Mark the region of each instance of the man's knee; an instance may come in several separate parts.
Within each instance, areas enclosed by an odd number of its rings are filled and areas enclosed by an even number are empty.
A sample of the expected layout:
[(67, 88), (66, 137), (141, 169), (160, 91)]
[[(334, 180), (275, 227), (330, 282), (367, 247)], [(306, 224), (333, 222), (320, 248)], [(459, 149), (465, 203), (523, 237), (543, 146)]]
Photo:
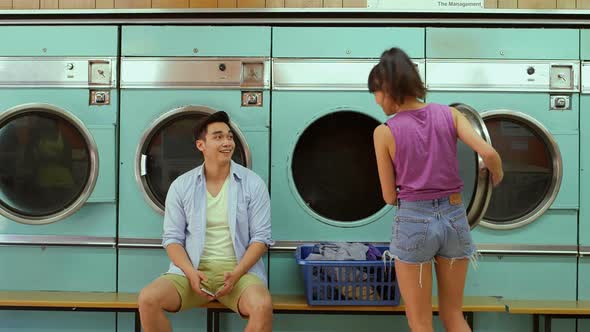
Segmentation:
[(167, 285), (160, 281), (150, 284), (139, 292), (138, 302), (140, 311), (153, 310), (160, 310), (173, 311), (178, 310), (178, 308), (180, 300), (178, 299), (174, 288)]
[(272, 300), (270, 294), (266, 291), (262, 292), (250, 293), (248, 295), (249, 297), (246, 302), (248, 307), (247, 310), (249, 315), (260, 316), (271, 316), (273, 309)]
[(140, 310), (144, 309), (160, 307), (161, 299), (158, 295), (157, 291), (149, 288), (151, 287), (147, 287), (143, 289), (142, 289), (139, 295), (138, 302), (139, 308)]
[(272, 314), (273, 307), (272, 302), (272, 300), (270, 294), (264, 294), (264, 295), (260, 297), (256, 303), (255, 311), (256, 311), (262, 314)]

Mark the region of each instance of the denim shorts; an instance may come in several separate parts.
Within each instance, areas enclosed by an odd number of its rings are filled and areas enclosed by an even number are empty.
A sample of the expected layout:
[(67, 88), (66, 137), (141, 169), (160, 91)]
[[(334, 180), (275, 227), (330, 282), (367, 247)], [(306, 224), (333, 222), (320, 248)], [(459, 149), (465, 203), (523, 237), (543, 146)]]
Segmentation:
[(392, 230), (392, 238), (389, 251), (392, 256), (406, 263), (425, 263), (438, 256), (450, 259), (472, 258), (476, 253), (476, 248), (472, 239), (464, 205), (460, 203), (452, 205), (447, 198), (417, 201), (398, 200), (398, 207)]

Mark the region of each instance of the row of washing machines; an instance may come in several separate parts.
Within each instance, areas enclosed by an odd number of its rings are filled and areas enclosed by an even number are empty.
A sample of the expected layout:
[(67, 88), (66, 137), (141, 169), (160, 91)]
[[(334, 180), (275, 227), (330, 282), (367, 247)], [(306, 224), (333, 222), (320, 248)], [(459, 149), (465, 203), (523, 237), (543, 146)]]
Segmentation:
[[(303, 242), (330, 241), (389, 242), (394, 209), (382, 202), (372, 145), (372, 130), (386, 118), (366, 89), (367, 75), (383, 50), (397, 45), (413, 58), (429, 92), (425, 101), (452, 104), (467, 112), (474, 108), (481, 116), (478, 131), (491, 140), (503, 158), (506, 179), (492, 191), (476, 155), (463, 146), (458, 149), (469, 215), (484, 219), (472, 232), (482, 254), (478, 269), (469, 273), (465, 295), (487, 295), (518, 299), (590, 299), (590, 215), (586, 204), (590, 179), (584, 168), (590, 161), (590, 153), (584, 150), (590, 138), (590, 76), (590, 32), (576, 29), (288, 27), (166, 26), (0, 27), (0, 170), (0, 290), (137, 291), (166, 270), (169, 261), (160, 243), (165, 195), (172, 180), (202, 162), (192, 142), (194, 123), (213, 111), (228, 111), (238, 140), (234, 160), (255, 170), (269, 185), (272, 201), (272, 231), (277, 244), (266, 257), (271, 293), (303, 293), (303, 284), (292, 249)], [(132, 331), (133, 317), (123, 313), (0, 312), (0, 331), (64, 331)], [(370, 324), (376, 328), (406, 327), (402, 317), (345, 318), (276, 316), (275, 331), (358, 331)], [(488, 313), (476, 315), (476, 331), (523, 331), (532, 324), (531, 317)], [(205, 331), (205, 311), (193, 310), (173, 316), (175, 331)], [(555, 329), (565, 331), (586, 331), (590, 323), (582, 320), (555, 320)], [(245, 323), (235, 315), (223, 315), (222, 330), (241, 331)]]

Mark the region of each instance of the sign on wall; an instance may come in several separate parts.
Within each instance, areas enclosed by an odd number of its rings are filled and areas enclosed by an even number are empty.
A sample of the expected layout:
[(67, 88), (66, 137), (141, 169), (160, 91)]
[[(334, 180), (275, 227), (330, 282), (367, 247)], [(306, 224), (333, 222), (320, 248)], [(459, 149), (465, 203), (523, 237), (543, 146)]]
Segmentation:
[(367, 0), (367, 8), (378, 9), (413, 9), (436, 10), (473, 10), (484, 9), (484, 0), (407, 0)]

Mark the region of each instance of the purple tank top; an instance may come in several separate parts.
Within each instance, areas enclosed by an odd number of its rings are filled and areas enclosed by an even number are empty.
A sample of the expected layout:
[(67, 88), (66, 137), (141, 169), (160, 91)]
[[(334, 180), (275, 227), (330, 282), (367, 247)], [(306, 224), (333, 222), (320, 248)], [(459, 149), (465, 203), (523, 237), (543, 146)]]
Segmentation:
[(453, 193), (461, 192), (464, 183), (459, 176), (457, 153), (457, 134), (452, 115), (452, 111), (448, 106), (430, 103), (422, 109), (400, 112), (386, 122), (394, 137), (396, 149), (393, 163), (396, 176), (396, 184), (399, 189), (398, 198), (409, 201), (426, 200), (446, 197)]

